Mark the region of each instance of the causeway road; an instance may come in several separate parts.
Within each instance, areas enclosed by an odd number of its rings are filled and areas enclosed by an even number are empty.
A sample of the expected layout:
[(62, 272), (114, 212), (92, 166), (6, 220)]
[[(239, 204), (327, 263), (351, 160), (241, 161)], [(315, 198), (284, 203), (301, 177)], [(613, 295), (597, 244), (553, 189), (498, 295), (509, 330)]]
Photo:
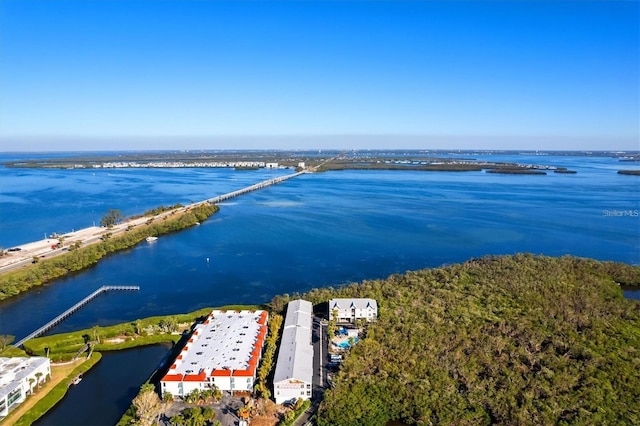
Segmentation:
[[(145, 216), (125, 221), (110, 228), (93, 226), (57, 236), (53, 236), (34, 242), (12, 247), (5, 251), (5, 255), (0, 257), (0, 274), (8, 272), (33, 263), (35, 258), (45, 259), (57, 256), (66, 252), (73, 243), (79, 242), (81, 247), (100, 242), (102, 237), (109, 232), (114, 237), (132, 228), (147, 223), (150, 219), (157, 220), (187, 210), (197, 205), (208, 202), (216, 204), (221, 201), (276, 184), (305, 173), (305, 171), (267, 180), (233, 192), (182, 207), (166, 211), (154, 216)], [(57, 248), (61, 236), (63, 240), (63, 247)]]

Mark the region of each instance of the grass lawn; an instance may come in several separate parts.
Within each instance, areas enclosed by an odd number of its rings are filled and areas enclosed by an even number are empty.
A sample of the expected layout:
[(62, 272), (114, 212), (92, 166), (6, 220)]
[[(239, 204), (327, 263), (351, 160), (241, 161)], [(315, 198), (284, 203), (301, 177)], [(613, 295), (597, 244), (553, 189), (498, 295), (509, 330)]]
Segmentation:
[[(102, 351), (110, 351), (168, 342), (178, 342), (183, 334), (168, 334), (158, 330), (163, 321), (171, 320), (181, 331), (190, 329), (196, 319), (205, 317), (211, 312), (212, 308), (204, 308), (191, 313), (152, 317), (106, 327), (95, 327), (83, 330), (31, 339), (23, 344), (31, 354), (45, 356), (45, 348), (50, 348), (50, 359), (68, 359), (77, 355), (79, 349), (85, 346), (86, 338), (99, 337), (102, 343), (93, 345), (94, 350), (91, 361), (82, 368), (84, 372), (100, 360)], [(0, 422), (0, 426), (11, 425), (29, 425), (43, 414), (62, 398), (66, 392), (66, 385), (77, 373), (73, 371), (83, 364), (86, 359), (83, 355), (79, 360), (62, 364), (52, 364), (52, 379), (44, 385)], [(262, 307), (255, 305), (229, 305), (217, 309), (226, 310), (256, 310)], [(5, 356), (11, 354), (25, 356), (25, 352), (18, 349), (8, 348), (1, 353)], [(134, 333), (134, 326), (138, 328), (144, 328), (155, 334), (142, 336)], [(47, 399), (35, 405), (49, 395)], [(65, 383), (61, 384), (66, 379)]]
[(77, 360), (61, 365), (51, 365), (52, 378), (31, 396), (26, 399), (18, 408), (14, 410), (2, 421), (2, 425), (13, 425), (17, 420), (34, 406), (38, 401), (44, 397), (59, 383), (68, 377), (75, 368), (84, 362), (87, 358), (83, 357)]

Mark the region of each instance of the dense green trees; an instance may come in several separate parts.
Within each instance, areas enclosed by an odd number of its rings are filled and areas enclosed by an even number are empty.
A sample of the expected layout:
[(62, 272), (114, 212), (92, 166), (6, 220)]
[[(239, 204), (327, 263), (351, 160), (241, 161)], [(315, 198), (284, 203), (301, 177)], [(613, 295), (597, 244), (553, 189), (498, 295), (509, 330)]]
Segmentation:
[(318, 425), (383, 425), (390, 420), (399, 419), (411, 424), (453, 424), (466, 425), (489, 424), (640, 424), (640, 303), (623, 298), (619, 284), (640, 285), (640, 268), (621, 264), (569, 257), (556, 258), (518, 255), (475, 259), (462, 264), (392, 276), (385, 280), (371, 281), (338, 289), (317, 289), (303, 296), (317, 304), (333, 297), (369, 297), (377, 299), (380, 309), (378, 322), (369, 325), (366, 338), (354, 347), (335, 380), (335, 388), (326, 392), (318, 416)]
[(220, 425), (219, 421), (215, 420), (215, 411), (209, 407), (188, 407), (181, 412), (173, 416), (169, 420), (170, 424), (176, 426), (202, 426), (211, 425), (213, 426)]
[(265, 344), (264, 354), (261, 360), (257, 375), (256, 382), (254, 387), (257, 394), (262, 397), (267, 399), (271, 396), (270, 387), (267, 381), (268, 376), (271, 374), (275, 361), (275, 356), (277, 349), (277, 345), (280, 334), (280, 328), (283, 322), (283, 316), (275, 314), (270, 317), (268, 328), (269, 326), (268, 335)]

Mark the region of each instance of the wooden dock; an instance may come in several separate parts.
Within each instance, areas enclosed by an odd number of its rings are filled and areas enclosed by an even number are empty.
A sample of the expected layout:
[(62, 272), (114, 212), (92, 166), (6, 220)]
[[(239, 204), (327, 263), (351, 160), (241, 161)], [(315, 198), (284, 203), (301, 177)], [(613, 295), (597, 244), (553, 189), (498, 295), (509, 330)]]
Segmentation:
[(47, 323), (19, 341), (14, 344), (15, 347), (21, 347), (26, 341), (42, 335), (84, 306), (101, 294), (110, 291), (118, 290), (121, 291), (136, 291), (140, 290), (140, 286), (103, 286), (98, 289)]

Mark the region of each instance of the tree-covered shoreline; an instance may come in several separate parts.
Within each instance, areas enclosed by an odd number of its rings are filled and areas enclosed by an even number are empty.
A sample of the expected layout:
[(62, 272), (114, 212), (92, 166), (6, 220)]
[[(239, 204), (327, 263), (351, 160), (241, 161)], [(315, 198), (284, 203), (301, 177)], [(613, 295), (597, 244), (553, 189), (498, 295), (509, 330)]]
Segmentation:
[(104, 257), (122, 250), (130, 248), (143, 241), (150, 236), (157, 236), (179, 231), (192, 226), (205, 220), (219, 210), (219, 206), (206, 203), (201, 203), (185, 211), (160, 220), (149, 219), (148, 223), (129, 230), (121, 235), (104, 238), (101, 242), (83, 247), (75, 247), (67, 253), (48, 259), (41, 260), (22, 269), (0, 275), (0, 301), (19, 294), (35, 286), (41, 285), (75, 272), (91, 267)]
[[(408, 424), (506, 425), (573, 424), (636, 424), (640, 422), (640, 409), (635, 402), (640, 399), (640, 302), (623, 298), (622, 287), (640, 287), (640, 267), (568, 256), (552, 257), (519, 254), (511, 256), (491, 256), (443, 267), (414, 271), (336, 288), (318, 288), (302, 294), (275, 296), (269, 305), (272, 314), (281, 313), (289, 299), (301, 297), (311, 301), (322, 312), (328, 299), (340, 297), (368, 297), (376, 299), (380, 308), (378, 320), (367, 327), (365, 336), (346, 356), (333, 388), (326, 391), (316, 419), (318, 425), (384, 425), (390, 420), (400, 420)], [(117, 350), (135, 346), (178, 340), (177, 327), (190, 327), (193, 320), (206, 314), (207, 309), (188, 314), (149, 318), (128, 323), (35, 339), (24, 346), (31, 354), (43, 355), (47, 346), (55, 359), (69, 359), (89, 340), (95, 340), (94, 350)], [(267, 396), (271, 386), (261, 378), (260, 392)], [(100, 341), (124, 336), (122, 343)]]
[(334, 388), (326, 392), (318, 414), (317, 425), (384, 425), (390, 420), (401, 420), (409, 424), (504, 424), (639, 424), (640, 417), (640, 303), (623, 298), (620, 285), (640, 286), (640, 268), (623, 264), (571, 257), (554, 258), (522, 254), (474, 259), (464, 263), (392, 276), (385, 280), (367, 281), (337, 289), (317, 289), (301, 296), (319, 304), (333, 297), (369, 297), (377, 299), (380, 309), (378, 321), (368, 327), (366, 338), (353, 348), (336, 378)]

